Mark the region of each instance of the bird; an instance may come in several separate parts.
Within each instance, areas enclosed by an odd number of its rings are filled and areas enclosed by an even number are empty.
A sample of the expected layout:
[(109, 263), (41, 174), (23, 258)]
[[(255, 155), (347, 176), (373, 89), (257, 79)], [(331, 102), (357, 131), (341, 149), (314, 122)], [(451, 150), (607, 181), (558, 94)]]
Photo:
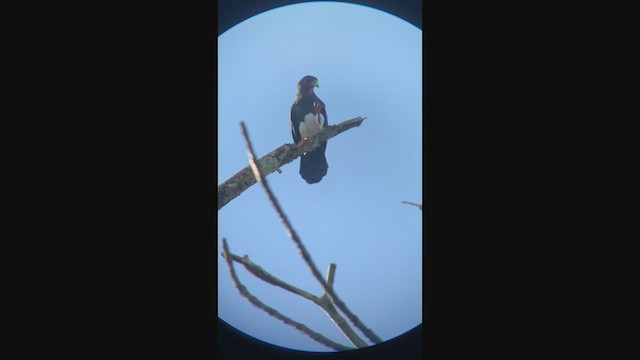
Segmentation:
[[(292, 104), (290, 117), (292, 134), (294, 142), (299, 145), (303, 144), (308, 137), (318, 132), (323, 128), (328, 126), (328, 122), (325, 104), (318, 97), (314, 92), (314, 88), (319, 86), (317, 77), (306, 75), (297, 83), (297, 94), (294, 103)], [(328, 164), (325, 156), (326, 146), (326, 141), (312, 151), (306, 153), (301, 156), (299, 173), (304, 180), (310, 184), (318, 183), (327, 174)]]

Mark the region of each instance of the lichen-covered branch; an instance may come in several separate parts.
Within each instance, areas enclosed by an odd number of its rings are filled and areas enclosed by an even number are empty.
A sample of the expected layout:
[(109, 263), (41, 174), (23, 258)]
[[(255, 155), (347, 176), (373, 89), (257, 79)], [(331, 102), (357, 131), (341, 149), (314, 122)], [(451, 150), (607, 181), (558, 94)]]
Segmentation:
[[(367, 118), (357, 117), (338, 124), (328, 126), (312, 136), (300, 146), (293, 144), (285, 144), (274, 150), (256, 161), (264, 177), (276, 171), (277, 171), (283, 166), (291, 162), (306, 152), (313, 150), (323, 142), (347, 130), (360, 125)], [(218, 210), (219, 210), (251, 186), (256, 183), (256, 179), (250, 167), (251, 166), (247, 166), (218, 186)]]

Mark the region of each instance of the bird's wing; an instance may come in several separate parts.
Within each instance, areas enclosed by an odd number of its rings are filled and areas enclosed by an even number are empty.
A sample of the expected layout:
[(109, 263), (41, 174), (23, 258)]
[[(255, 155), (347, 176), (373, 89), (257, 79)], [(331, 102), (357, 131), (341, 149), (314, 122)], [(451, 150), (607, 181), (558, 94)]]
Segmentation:
[(328, 125), (328, 119), (326, 111), (326, 107), (324, 103), (319, 98), (318, 100), (322, 104), (322, 108), (321, 113), (324, 117), (324, 122), (323, 127), (327, 127)]
[(303, 118), (303, 116), (300, 112), (299, 106), (297, 102), (294, 102), (291, 109), (290, 117), (292, 136), (296, 145), (302, 140), (299, 130), (299, 125)]

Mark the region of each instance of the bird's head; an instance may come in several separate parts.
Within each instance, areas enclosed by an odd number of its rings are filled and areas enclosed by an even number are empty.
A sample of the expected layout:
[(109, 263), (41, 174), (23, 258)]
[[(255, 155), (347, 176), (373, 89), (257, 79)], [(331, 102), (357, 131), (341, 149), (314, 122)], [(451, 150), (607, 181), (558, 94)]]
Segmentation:
[(318, 80), (315, 76), (307, 75), (302, 78), (298, 83), (298, 89), (299, 93), (312, 93), (314, 87), (319, 87)]

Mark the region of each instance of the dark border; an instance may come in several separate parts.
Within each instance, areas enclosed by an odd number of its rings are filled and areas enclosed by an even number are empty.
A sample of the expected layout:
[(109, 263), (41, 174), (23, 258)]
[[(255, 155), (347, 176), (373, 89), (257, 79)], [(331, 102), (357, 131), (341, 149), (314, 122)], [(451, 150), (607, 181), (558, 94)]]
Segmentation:
[[(230, 28), (247, 19), (260, 13), (283, 6), (309, 2), (319, 2), (314, 0), (246, 0), (242, 1), (224, 0), (218, 0), (218, 34), (220, 35)], [(353, 0), (349, 1), (341, 0), (337, 0), (333, 2), (340, 2), (363, 5), (378, 9), (394, 15), (403, 19), (422, 29), (422, 0), (396, 0), (392, 1), (384, 0)]]
[[(421, 358), (423, 350), (422, 324), (397, 338), (385, 342), (379, 345), (353, 351), (333, 353), (317, 353), (297, 351), (281, 348), (258, 340), (242, 333), (219, 319), (218, 324), (218, 356), (223, 359), (262, 357), (266, 356), (281, 359), (295, 359), (299, 358), (310, 359), (321, 358), (358, 359), (362, 358), (371, 359), (386, 359), (391, 358), (414, 359)], [(218, 23), (218, 31), (219, 35), (236, 24), (258, 14), (278, 7), (311, 1), (261, 0), (241, 1), (223, 0), (219, 2)], [(394, 15), (403, 19), (422, 29), (422, 1), (409, 0), (397, 1), (371, 0), (373, 1), (338, 1), (342, 2), (370, 6)]]

